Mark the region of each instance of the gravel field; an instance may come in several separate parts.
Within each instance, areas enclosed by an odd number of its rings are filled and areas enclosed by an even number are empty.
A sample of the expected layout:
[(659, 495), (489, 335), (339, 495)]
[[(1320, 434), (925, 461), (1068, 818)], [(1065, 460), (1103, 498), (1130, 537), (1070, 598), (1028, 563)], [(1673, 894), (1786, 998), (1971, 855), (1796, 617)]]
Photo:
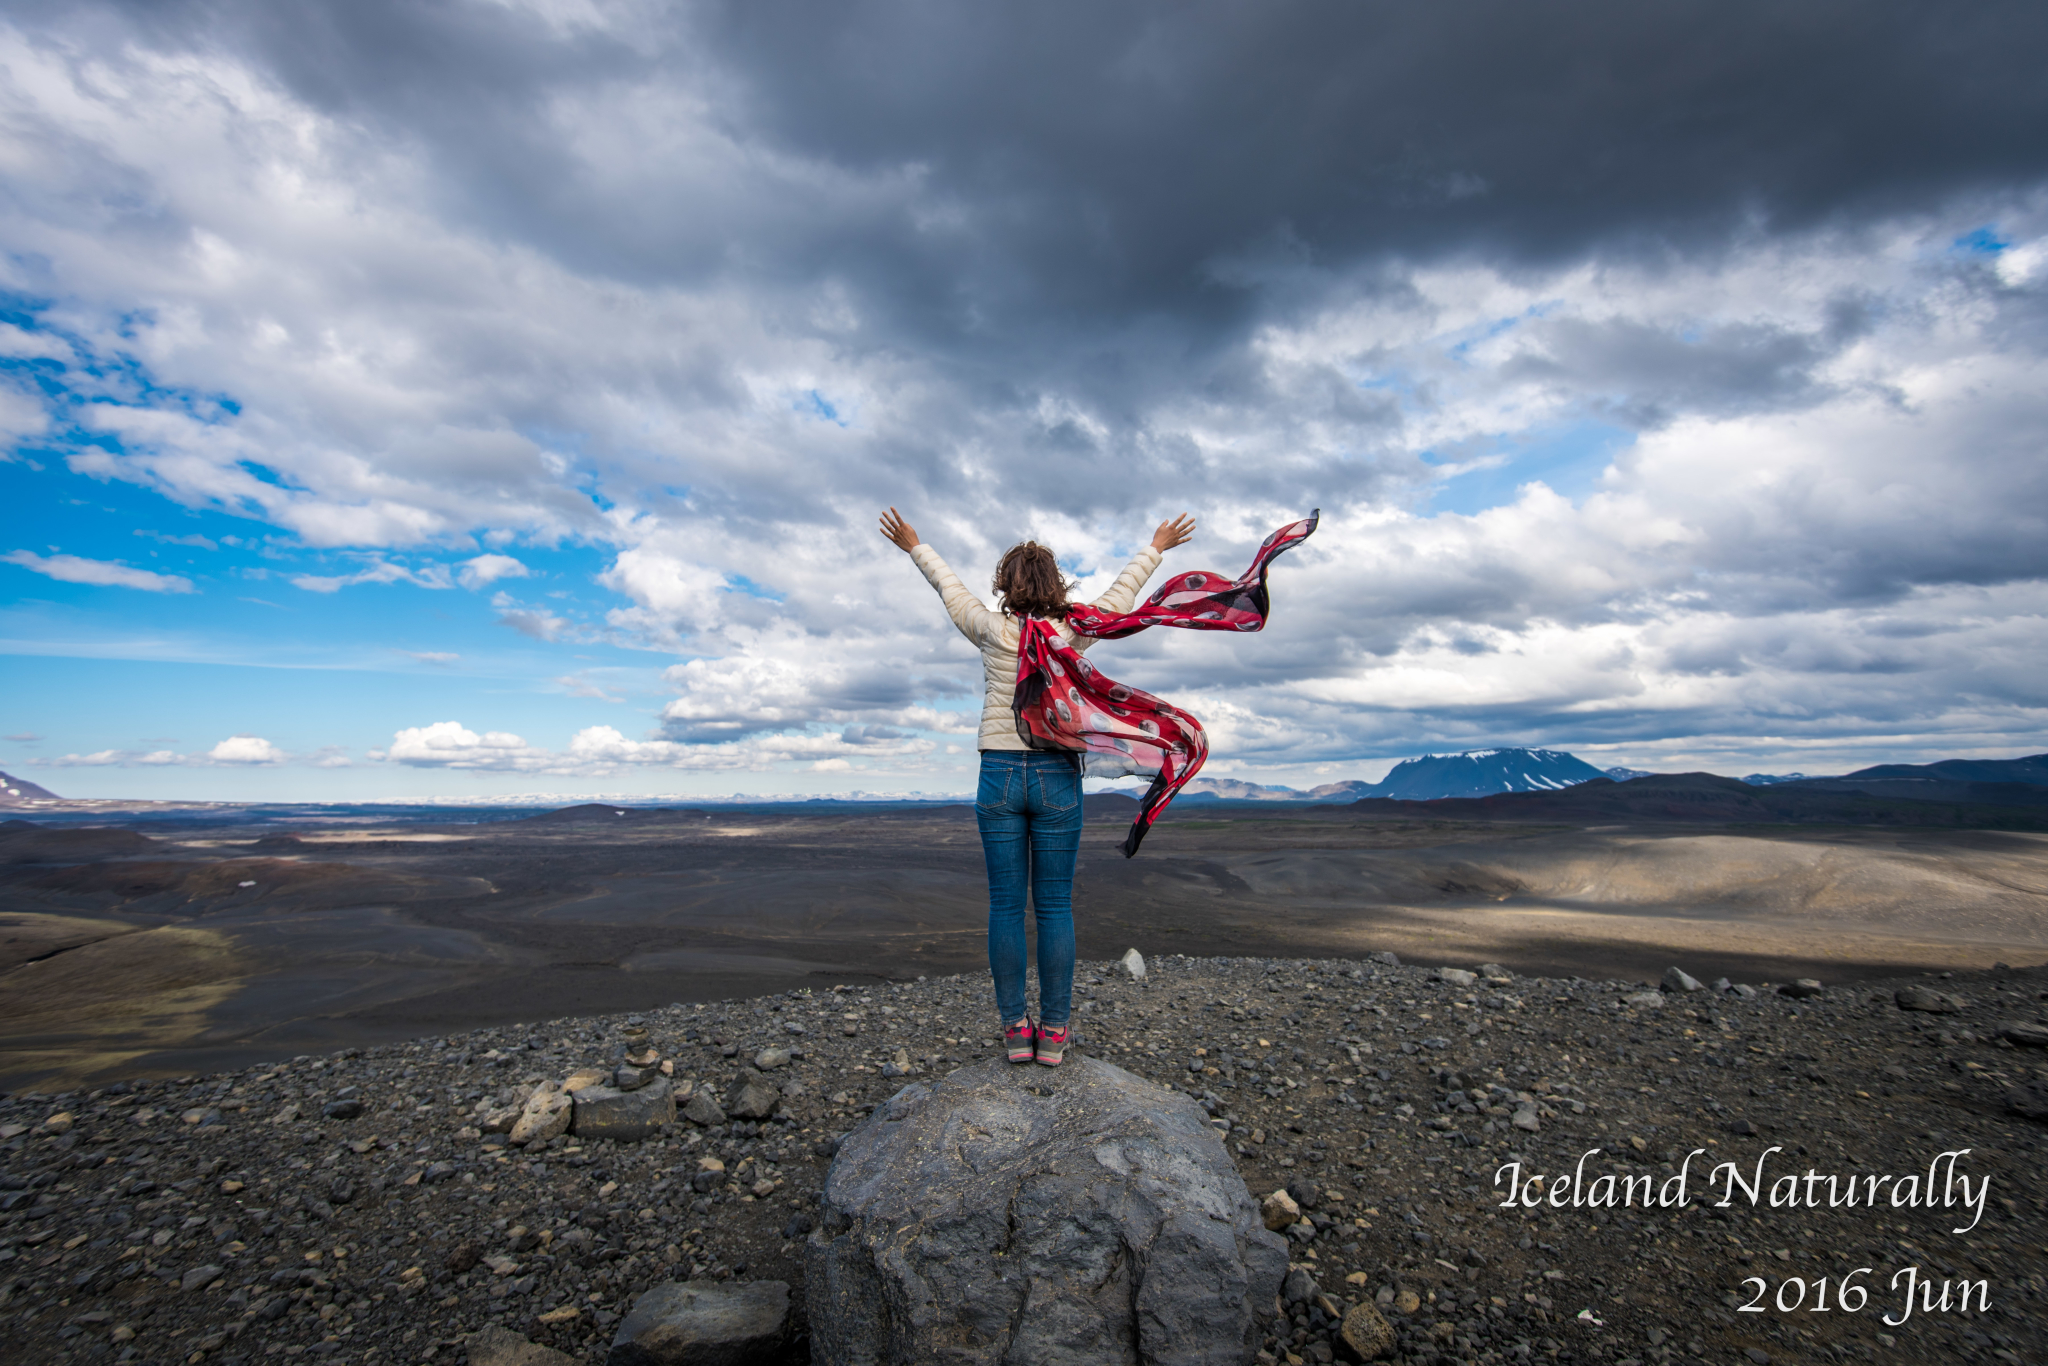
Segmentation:
[[(1274, 1325), (1267, 1360), (1343, 1360), (1330, 1312), (1370, 1298), (1386, 1311), (1406, 1362), (2048, 1361), (2044, 1154), (2048, 1154), (2048, 970), (1997, 970), (1838, 986), (1801, 998), (1760, 983), (1741, 988), (1518, 977), (1480, 965), (1402, 965), (1367, 960), (1155, 959), (1139, 981), (1113, 963), (1084, 964), (1076, 989), (1078, 1049), (1198, 1098), (1216, 1119), (1255, 1199), (1290, 1191), (1292, 1255), (1323, 1291)], [(905, 1082), (988, 1056), (998, 1045), (985, 976), (975, 974), (488, 1029), (212, 1075), (0, 1100), (0, 1356), (22, 1362), (462, 1362), (469, 1333), (497, 1324), (584, 1361), (601, 1361), (621, 1315), (647, 1287), (674, 1279), (781, 1279), (801, 1293), (803, 1243), (836, 1140)], [(643, 1143), (556, 1136), (517, 1148), (494, 1132), (537, 1087), (652, 1050), (693, 1112)]]

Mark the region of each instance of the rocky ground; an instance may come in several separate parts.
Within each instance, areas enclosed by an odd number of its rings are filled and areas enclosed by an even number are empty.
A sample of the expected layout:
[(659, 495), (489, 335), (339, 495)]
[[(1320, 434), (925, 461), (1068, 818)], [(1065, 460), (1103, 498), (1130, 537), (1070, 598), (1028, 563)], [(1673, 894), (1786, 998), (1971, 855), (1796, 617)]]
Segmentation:
[[(1266, 1345), (1270, 1359), (1309, 1363), (1343, 1356), (1333, 1317), (1363, 1298), (1383, 1306), (1406, 1362), (2048, 1361), (2044, 1179), (2048, 1070), (2038, 1046), (2048, 971), (2002, 971), (1834, 987), (1814, 996), (1514, 976), (1389, 962), (1167, 958), (1136, 982), (1110, 964), (1083, 965), (1075, 1016), (1081, 1050), (1196, 1096), (1216, 1118), (1253, 1194), (1266, 1201), (1322, 1295), (1299, 1301)], [(784, 1279), (801, 1293), (802, 1244), (836, 1140), (904, 1081), (987, 1056), (997, 1043), (984, 977), (962, 976), (492, 1029), (206, 1076), (0, 1100), (0, 1353), (12, 1362), (241, 1363), (311, 1357), (336, 1365), (463, 1361), (469, 1335), (495, 1325), (594, 1363), (637, 1294), (672, 1279)], [(652, 1049), (669, 1063), (676, 1092), (729, 1104), (745, 1086), (780, 1100), (773, 1118), (723, 1121), (708, 1104), (644, 1143), (555, 1137), (520, 1149), (481, 1130), (536, 1087)], [(1828, 1208), (1828, 1177), (1878, 1183), (1878, 1205)], [(1633, 1187), (1671, 1193), (1684, 1174), (1684, 1206), (1586, 1204)], [(1905, 1269), (1936, 1288), (1900, 1323)], [(1727, 1160), (1759, 1191), (1722, 1208)], [(1963, 1282), (1983, 1282), (1988, 1308), (1960, 1309)]]

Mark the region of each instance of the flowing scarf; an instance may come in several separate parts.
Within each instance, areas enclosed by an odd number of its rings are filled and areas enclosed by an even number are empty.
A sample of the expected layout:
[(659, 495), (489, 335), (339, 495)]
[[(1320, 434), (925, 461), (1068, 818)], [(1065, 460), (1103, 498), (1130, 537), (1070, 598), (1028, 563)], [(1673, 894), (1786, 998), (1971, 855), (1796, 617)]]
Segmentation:
[[(1208, 754), (1207, 736), (1196, 717), (1156, 697), (1108, 678), (1042, 619), (1024, 617), (1019, 626), (1019, 663), (1013, 705), (1019, 736), (1031, 749), (1074, 754), (1088, 776), (1113, 777), (1136, 773), (1152, 778), (1121, 851), (1134, 857), (1146, 832), (1182, 787), (1198, 773)], [(1315, 532), (1320, 510), (1267, 536), (1246, 572), (1233, 581), (1211, 571), (1192, 571), (1170, 578), (1137, 612), (1115, 613), (1079, 603), (1071, 607), (1067, 622), (1077, 634), (1101, 639), (1122, 638), (1154, 626), (1251, 632), (1262, 629), (1271, 610), (1266, 576), (1271, 560)]]

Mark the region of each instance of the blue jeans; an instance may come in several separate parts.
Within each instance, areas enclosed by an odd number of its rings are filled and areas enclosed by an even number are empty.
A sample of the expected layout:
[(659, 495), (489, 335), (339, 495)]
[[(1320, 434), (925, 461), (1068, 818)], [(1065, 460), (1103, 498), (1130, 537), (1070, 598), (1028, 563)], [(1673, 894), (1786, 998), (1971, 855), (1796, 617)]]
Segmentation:
[(1081, 783), (1078, 768), (1062, 754), (1031, 751), (983, 751), (976, 806), (990, 889), (989, 954), (998, 1007), (1006, 1026), (1027, 1015), (1025, 907), (1027, 884), (1036, 922), (1041, 1022), (1052, 1026), (1066, 1025), (1070, 1016), (1076, 949), (1070, 894), (1082, 827)]

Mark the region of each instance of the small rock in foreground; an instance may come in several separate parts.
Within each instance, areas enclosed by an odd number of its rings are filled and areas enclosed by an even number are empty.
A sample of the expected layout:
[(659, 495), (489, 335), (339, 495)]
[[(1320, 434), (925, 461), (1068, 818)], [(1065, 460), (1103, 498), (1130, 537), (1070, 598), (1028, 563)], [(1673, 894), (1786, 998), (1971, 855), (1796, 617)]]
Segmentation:
[(2031, 1079), (2007, 1090), (2004, 1097), (2008, 1107), (2012, 1112), (2031, 1119), (2048, 1120), (2048, 1080)]
[(622, 1325), (605, 1360), (606, 1366), (752, 1366), (781, 1360), (790, 1336), (790, 1290), (784, 1281), (763, 1281), (726, 1284), (664, 1283), (639, 1296)]
[(1339, 1331), (1345, 1344), (1364, 1361), (1376, 1360), (1391, 1353), (1396, 1345), (1396, 1334), (1391, 1324), (1375, 1305), (1369, 1302), (1361, 1302), (1344, 1316)]
[(1954, 997), (1922, 987), (1910, 986), (1895, 991), (1894, 1001), (1900, 1010), (1947, 1014), (1956, 1013), (1962, 1009), (1962, 1003)]
[(574, 1359), (553, 1349), (531, 1342), (517, 1333), (499, 1326), (489, 1326), (470, 1336), (466, 1343), (469, 1366), (574, 1366)]
[(1298, 1202), (1286, 1190), (1275, 1190), (1260, 1203), (1263, 1224), (1269, 1231), (1281, 1232), (1300, 1220), (1301, 1212)]
[(550, 1083), (541, 1083), (526, 1102), (519, 1119), (512, 1126), (509, 1137), (513, 1144), (523, 1146), (544, 1142), (568, 1132), (572, 1112), (572, 1097)]
[(750, 1066), (742, 1069), (739, 1080), (727, 1098), (725, 1109), (728, 1115), (741, 1119), (758, 1120), (770, 1117), (780, 1103), (780, 1092)]
[(1678, 993), (1692, 993), (1704, 989), (1702, 982), (1675, 966), (1667, 968), (1663, 975), (1662, 982), (1663, 988), (1667, 991)]
[(573, 1094), (574, 1131), (579, 1138), (603, 1138), (618, 1141), (638, 1141), (654, 1136), (675, 1120), (676, 1109), (670, 1081), (657, 1075), (652, 1082), (636, 1090), (622, 1091), (612, 1087), (594, 1086), (583, 1088)]

